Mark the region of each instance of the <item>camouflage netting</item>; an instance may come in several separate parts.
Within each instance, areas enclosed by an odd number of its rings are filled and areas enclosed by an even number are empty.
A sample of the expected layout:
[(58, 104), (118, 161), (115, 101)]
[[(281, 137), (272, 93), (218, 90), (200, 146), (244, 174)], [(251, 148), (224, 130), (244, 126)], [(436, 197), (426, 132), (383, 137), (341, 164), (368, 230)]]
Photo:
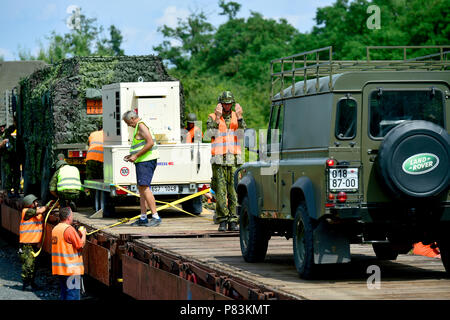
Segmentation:
[[(37, 71), (20, 82), (20, 107), (18, 111), (18, 134), (23, 143), (24, 150), (23, 161), (24, 183), (25, 192), (35, 192), (39, 189), (43, 189), (40, 196), (44, 196), (50, 177), (50, 169), (56, 157), (55, 150), (57, 144), (86, 143), (90, 133), (96, 130), (98, 124), (101, 120), (101, 116), (88, 116), (86, 110), (86, 89), (100, 89), (103, 85), (120, 82), (136, 82), (140, 76), (145, 82), (158, 81), (171, 81), (176, 80), (169, 76), (159, 57), (150, 55), (148, 56), (91, 57), (77, 57), (63, 60), (54, 65)], [(182, 87), (180, 85), (181, 119), (183, 121), (184, 107), (184, 100)]]

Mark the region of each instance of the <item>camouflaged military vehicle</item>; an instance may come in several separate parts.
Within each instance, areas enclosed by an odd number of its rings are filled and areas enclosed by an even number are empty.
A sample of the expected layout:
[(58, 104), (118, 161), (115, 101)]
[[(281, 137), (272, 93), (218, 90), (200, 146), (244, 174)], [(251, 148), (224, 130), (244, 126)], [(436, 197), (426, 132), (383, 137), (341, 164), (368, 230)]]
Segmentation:
[[(366, 61), (333, 61), (331, 47), (306, 52), (272, 61), (272, 104), (267, 137), (267, 150), (260, 150), (260, 160), (243, 164), (236, 176), (240, 221), (240, 239), (242, 255), (247, 262), (264, 261), (270, 237), (275, 235), (293, 239), (293, 257), (300, 277), (308, 279), (321, 276), (317, 265), (350, 262), (350, 243), (371, 243), (377, 258), (391, 260), (411, 250), (414, 243), (438, 244), (446, 271), (450, 273), (450, 140), (449, 136), (450, 120), (450, 76), (448, 56), (450, 47), (425, 47), (438, 52), (418, 58), (407, 57), (416, 47), (368, 47)], [(392, 55), (399, 49), (403, 59), (384, 61), (370, 59), (381, 50), (389, 49)], [(278, 136), (273, 129), (279, 129)]]

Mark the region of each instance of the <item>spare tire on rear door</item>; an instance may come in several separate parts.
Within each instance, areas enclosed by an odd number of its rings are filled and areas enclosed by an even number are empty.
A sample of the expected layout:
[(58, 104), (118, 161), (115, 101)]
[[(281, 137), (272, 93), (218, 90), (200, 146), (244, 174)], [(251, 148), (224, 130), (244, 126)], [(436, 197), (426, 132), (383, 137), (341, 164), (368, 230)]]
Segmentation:
[(434, 123), (418, 120), (416, 121), (407, 121), (393, 128), (385, 137), (379, 149), (377, 160), (377, 167), (379, 175), (391, 193), (399, 197), (418, 198), (436, 197), (448, 190), (450, 178), (450, 137), (446, 130)]

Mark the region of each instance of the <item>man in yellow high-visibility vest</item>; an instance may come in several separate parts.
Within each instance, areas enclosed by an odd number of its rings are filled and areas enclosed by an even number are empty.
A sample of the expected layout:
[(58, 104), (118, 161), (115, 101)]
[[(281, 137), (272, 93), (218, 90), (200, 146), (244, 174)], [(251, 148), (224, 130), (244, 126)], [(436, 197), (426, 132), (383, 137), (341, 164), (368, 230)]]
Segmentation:
[(76, 206), (75, 202), (79, 199), (80, 194), (83, 189), (80, 178), (80, 173), (77, 167), (68, 165), (68, 163), (63, 160), (58, 160), (56, 163), (56, 171), (53, 175), (50, 181), (49, 186), (50, 193), (55, 197), (60, 199), (61, 206), (71, 206), (72, 211), (76, 211)]
[[(142, 121), (134, 111), (128, 111), (124, 113), (122, 118), (126, 124), (134, 129), (133, 140), (130, 149), (130, 154), (124, 157), (124, 160), (135, 164), (137, 181), (140, 196), (140, 203), (141, 217), (132, 225), (155, 227), (161, 225), (161, 219), (157, 212), (155, 199), (151, 190), (151, 183), (157, 164), (157, 159), (159, 158), (158, 147), (148, 125)], [(147, 217), (147, 205), (148, 205), (152, 213), (152, 219), (149, 221)]]

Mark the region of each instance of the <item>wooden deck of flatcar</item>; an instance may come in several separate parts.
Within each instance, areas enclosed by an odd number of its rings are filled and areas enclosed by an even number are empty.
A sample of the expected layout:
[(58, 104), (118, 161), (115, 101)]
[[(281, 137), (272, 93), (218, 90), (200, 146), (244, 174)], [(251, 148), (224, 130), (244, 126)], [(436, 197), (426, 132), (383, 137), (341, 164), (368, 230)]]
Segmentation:
[[(332, 265), (320, 265), (321, 280), (308, 281), (299, 279), (294, 264), (292, 254), (292, 241), (277, 237), (271, 238), (265, 263), (246, 263), (241, 256), (238, 233), (234, 232), (218, 233), (216, 225), (212, 222), (213, 214), (205, 208), (203, 213), (197, 218), (174, 210), (161, 212), (163, 223), (157, 228), (131, 227), (129, 223), (99, 232), (116, 237), (127, 235), (139, 247), (168, 254), (199, 266), (215, 270), (234, 279), (239, 279), (289, 298), (300, 299), (377, 299), (450, 299), (450, 279), (446, 279), (444, 269), (441, 260), (408, 254), (399, 256), (396, 261), (383, 261), (377, 260), (370, 245), (351, 245), (352, 262), (348, 264)], [(82, 210), (74, 216), (78, 222), (94, 229), (101, 228), (116, 222), (117, 218), (91, 219), (89, 210)], [(369, 289), (367, 282), (372, 273), (367, 273), (367, 268), (372, 265), (378, 266), (380, 270), (380, 289)], [(130, 217), (136, 215), (135, 208), (129, 207), (118, 213)]]

